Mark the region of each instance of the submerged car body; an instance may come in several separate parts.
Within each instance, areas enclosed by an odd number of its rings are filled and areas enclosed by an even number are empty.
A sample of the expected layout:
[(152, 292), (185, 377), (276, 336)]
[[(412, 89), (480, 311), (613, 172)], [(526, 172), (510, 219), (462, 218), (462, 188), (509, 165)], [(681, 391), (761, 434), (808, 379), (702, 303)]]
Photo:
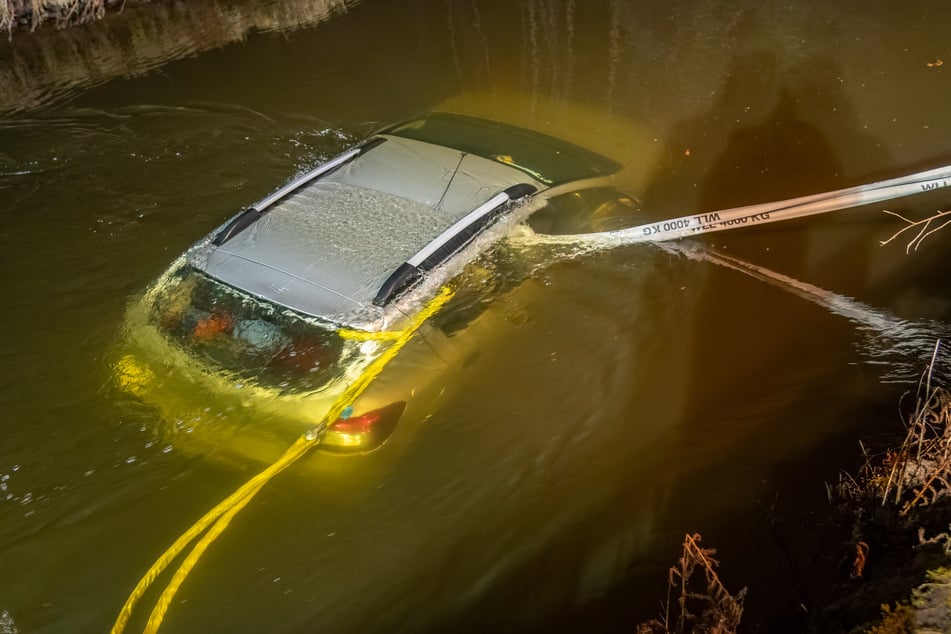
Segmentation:
[[(460, 115), (436, 113), (393, 126), (298, 178), (232, 218), (182, 254), (128, 311), (128, 335), (116, 367), (120, 387), (161, 408), (176, 432), (208, 437), (206, 444), (220, 450), (224, 442), (243, 447), (235, 451), (249, 457), (253, 443), (302, 431), (319, 420), (349, 383), (388, 345), (388, 334), (404, 327), (425, 302), (485, 245), (476, 240), (548, 187), (613, 174), (620, 166), (609, 159), (548, 136), (494, 122)], [(341, 452), (369, 452), (386, 441), (410, 401), (425, 393), (418, 380), (406, 393), (365, 397), (330, 427), (320, 447)], [(232, 428), (218, 422), (250, 408), (272, 423)], [(225, 400), (232, 404), (213, 408), (205, 403)]]

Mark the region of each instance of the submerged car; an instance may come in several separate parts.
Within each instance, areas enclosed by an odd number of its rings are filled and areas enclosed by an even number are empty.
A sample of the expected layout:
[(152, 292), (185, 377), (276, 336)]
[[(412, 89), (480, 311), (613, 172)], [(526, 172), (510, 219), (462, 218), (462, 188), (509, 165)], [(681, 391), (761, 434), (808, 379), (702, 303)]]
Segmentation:
[[(288, 434), (299, 434), (321, 418), (346, 387), (389, 343), (388, 333), (397, 332), (469, 261), (504, 234), (504, 223), (523, 220), (538, 194), (555, 186), (614, 174), (619, 163), (561, 140), (520, 128), (458, 114), (434, 113), (390, 127), (296, 179), (235, 216), (187, 250), (129, 309), (127, 335), (116, 365), (119, 387), (159, 407), (174, 433), (205, 435), (205, 444), (218, 450), (229, 444), (231, 453), (268, 459), (264, 444), (285, 445)], [(423, 416), (426, 398), (421, 379), (410, 389), (379, 390), (361, 399), (328, 429), (320, 447), (338, 453), (369, 452), (381, 446), (391, 435), (408, 406), (419, 405), (414, 416)], [(251, 408), (255, 424), (218, 424)]]

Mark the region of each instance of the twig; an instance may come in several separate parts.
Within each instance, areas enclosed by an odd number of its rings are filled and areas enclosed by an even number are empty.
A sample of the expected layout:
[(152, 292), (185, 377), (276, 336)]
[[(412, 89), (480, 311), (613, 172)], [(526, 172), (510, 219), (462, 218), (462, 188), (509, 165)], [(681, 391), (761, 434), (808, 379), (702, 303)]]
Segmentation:
[[(703, 548), (699, 545), (701, 534), (685, 535), (682, 554), (677, 565), (668, 569), (668, 586), (667, 601), (660, 620), (654, 619), (638, 625), (637, 630), (638, 634), (734, 634), (742, 615), (745, 588), (733, 596), (726, 590), (715, 571), (719, 563), (713, 556), (716, 550)], [(674, 620), (671, 611), (671, 597), (675, 588), (679, 590), (678, 605), (679, 611)], [(706, 587), (702, 589), (692, 580), (697, 569), (702, 569)], [(676, 626), (671, 630), (672, 620)]]
[(929, 365), (927, 375), (926, 392), (931, 393), (931, 384), (933, 373), (934, 365), (935, 365), (941, 342), (941, 340), (937, 338), (931, 359)]
[(885, 246), (910, 229), (920, 226), (920, 230), (915, 236), (906, 246), (906, 254), (909, 254), (912, 249), (916, 250), (927, 237), (951, 224), (951, 220), (946, 221), (936, 227), (932, 228), (931, 223), (940, 218), (951, 215), (951, 210), (942, 211), (922, 220), (914, 221), (907, 218), (898, 213), (887, 210), (883, 210), (885, 213), (896, 217), (907, 223), (907, 226), (899, 230), (886, 240), (880, 242), (880, 246)]
[[(951, 409), (948, 405), (948, 393), (939, 387), (933, 385), (934, 371), (941, 344), (939, 339), (935, 345), (929, 364), (919, 379), (914, 409), (907, 419), (907, 429), (906, 436), (901, 446), (884, 465), (888, 470), (888, 477), (883, 488), (876, 481), (873, 468), (867, 468), (868, 472), (858, 490), (877, 491), (881, 498), (882, 507), (890, 503), (901, 506), (900, 515), (904, 516), (917, 505), (928, 504), (951, 490)], [(912, 499), (906, 500), (906, 484), (909, 489), (908, 496)]]

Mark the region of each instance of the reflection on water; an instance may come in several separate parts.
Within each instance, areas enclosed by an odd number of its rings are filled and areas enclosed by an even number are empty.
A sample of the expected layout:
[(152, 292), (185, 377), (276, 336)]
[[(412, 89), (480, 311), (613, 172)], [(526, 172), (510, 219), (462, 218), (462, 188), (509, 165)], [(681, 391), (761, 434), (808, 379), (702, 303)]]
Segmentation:
[[(777, 2), (627, 2), (368, 0), (357, 3), (171, 3), (124, 13), (112, 27), (28, 34), (0, 47), (4, 119), (0, 124), (0, 266), (6, 286), (0, 392), (0, 612), (23, 632), (103, 631), (150, 562), (190, 523), (249, 477), (251, 464), (205, 460), (208, 453), (162, 442), (154, 410), (116, 391), (108, 359), (127, 304), (186, 247), (234, 212), (362, 137), (371, 127), (439, 107), (498, 119), (560, 136), (626, 164), (610, 185), (625, 194), (572, 199), (539, 220), (575, 231), (590, 200), (597, 222), (660, 218), (822, 191), (949, 161), (948, 87), (940, 67), (926, 66), (947, 44), (942, 11), (922, 2), (865, 5), (860, 16), (846, 0), (808, 7)], [(436, 372), (446, 389), (418, 421), (375, 454), (343, 463), (332, 479), (317, 454), (277, 480), (241, 515), (184, 586), (165, 626), (169, 631), (552, 630), (632, 631), (634, 622), (652, 616), (683, 533), (698, 530), (719, 550), (727, 587), (751, 586), (746, 623), (755, 631), (788, 630), (815, 601), (808, 580), (834, 574), (835, 553), (816, 558), (810, 529), (781, 542), (776, 526), (811, 526), (825, 503), (825, 486), (855, 454), (856, 439), (888, 430), (905, 379), (951, 317), (946, 276), (947, 235), (937, 234), (913, 258), (877, 243), (899, 228), (876, 208), (709, 237), (700, 260), (648, 246), (554, 253), (549, 247), (504, 244), (462, 274), (459, 298), (434, 326), (443, 334), (417, 339), (381, 378), (382, 391)], [(916, 218), (948, 206), (945, 192), (897, 201), (891, 209)], [(267, 427), (269, 421), (242, 409), (237, 425)], [(270, 23), (310, 28), (250, 34)]]
[[(848, 297), (834, 293), (733, 256), (697, 242), (683, 240), (658, 243), (654, 246), (668, 252), (682, 255), (694, 261), (711, 263), (740, 273), (781, 289), (824, 308), (830, 313), (849, 319), (866, 338), (857, 346), (868, 363), (882, 366), (881, 382), (908, 385), (914, 382), (923, 368), (928, 366), (933, 357), (928, 348), (937, 340), (947, 338), (951, 332), (951, 326), (941, 321), (928, 319), (906, 320)], [(600, 250), (614, 249), (641, 243), (639, 235), (630, 235), (631, 242), (626, 244), (623, 235), (607, 237), (598, 233), (551, 236), (540, 235), (526, 227), (510, 236), (511, 243), (529, 259), (545, 262), (585, 257)], [(943, 354), (936, 358), (937, 374), (951, 376)]]
[(849, 298), (816, 287), (716, 251), (687, 243), (663, 246), (694, 260), (709, 262), (732, 269), (778, 287), (819, 305), (834, 314), (844, 317), (853, 323), (867, 337), (858, 348), (867, 358), (868, 362), (882, 366), (881, 382), (911, 385), (924, 368), (932, 364), (939, 376), (951, 376), (946, 354), (932, 356), (928, 347), (940, 339), (946, 339), (951, 333), (951, 326), (942, 322), (930, 320), (908, 321)]
[(243, 2), (187, 3), (161, 3), (154, 6), (131, 6), (122, 13), (109, 15), (101, 22), (79, 28), (59, 30), (45, 29), (27, 36), (19, 34), (0, 46), (0, 112), (30, 110), (79, 93), (83, 89), (117, 78), (128, 78), (146, 74), (164, 63), (244, 40), (250, 32), (280, 32), (313, 26), (346, 9), (348, 0), (254, 0)]

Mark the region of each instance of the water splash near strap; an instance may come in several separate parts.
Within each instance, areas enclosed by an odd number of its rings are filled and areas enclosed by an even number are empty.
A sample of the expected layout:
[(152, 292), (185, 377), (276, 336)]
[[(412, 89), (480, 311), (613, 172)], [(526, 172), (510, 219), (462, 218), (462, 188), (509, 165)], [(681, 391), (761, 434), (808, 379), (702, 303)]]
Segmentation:
[[(858, 349), (866, 364), (883, 367), (879, 379), (882, 383), (907, 384), (916, 380), (923, 367), (927, 366), (936, 340), (951, 338), (951, 325), (938, 320), (912, 320), (899, 318), (887, 311), (722, 252), (697, 241), (657, 242), (655, 247), (691, 260), (716, 265), (753, 278), (820, 306), (830, 313), (848, 319), (863, 337)], [(618, 231), (593, 234), (551, 236), (538, 234), (524, 226), (510, 236), (510, 245), (532, 260), (549, 264), (553, 261), (574, 259), (597, 251), (646, 242), (634, 234)], [(951, 376), (951, 355), (942, 353), (936, 371), (943, 376)]]
[[(788, 199), (690, 215), (613, 231), (585, 234), (543, 236), (538, 240), (552, 244), (572, 244), (587, 243), (601, 247), (619, 246), (636, 243), (665, 241), (725, 230), (755, 226), (862, 206), (940, 189), (951, 186), (951, 164), (940, 167), (895, 178), (832, 191)], [(551, 189), (548, 193), (549, 198), (561, 193)], [(597, 186), (593, 183), (585, 186)]]
[[(887, 369), (881, 378), (882, 382), (907, 382), (919, 374), (923, 354), (931, 350), (936, 339), (947, 338), (951, 331), (949, 325), (942, 322), (924, 320), (914, 321), (905, 320), (851, 298), (842, 296), (696, 243), (671, 241), (713, 232), (759, 225), (857, 207), (936, 190), (951, 186), (951, 164), (899, 177), (822, 193), (692, 215), (611, 231), (564, 235), (537, 234), (526, 226), (510, 234), (509, 244), (526, 253), (542, 247), (546, 252), (542, 260), (572, 259), (590, 252), (650, 242), (693, 260), (703, 261), (731, 269), (795, 294), (855, 323), (867, 339), (861, 351), (869, 363), (885, 365)], [(573, 185), (582, 188), (607, 186), (605, 179), (594, 179)], [(555, 187), (542, 195), (551, 198), (564, 192)], [(945, 360), (944, 370), (951, 372), (951, 360)]]

